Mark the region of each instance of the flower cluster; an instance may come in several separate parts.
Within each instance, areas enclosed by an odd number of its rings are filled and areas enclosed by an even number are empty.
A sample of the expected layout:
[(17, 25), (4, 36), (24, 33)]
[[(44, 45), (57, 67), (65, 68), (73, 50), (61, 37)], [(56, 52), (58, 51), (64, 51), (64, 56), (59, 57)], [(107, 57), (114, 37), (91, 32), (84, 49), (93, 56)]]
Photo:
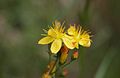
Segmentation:
[[(64, 70), (65, 67), (69, 65), (74, 61), (78, 59), (79, 55), (79, 52), (77, 50), (73, 51), (72, 55), (68, 55), (70, 54), (69, 51), (70, 49), (74, 49), (75, 48), (79, 49), (79, 45), (86, 47), (90, 47), (91, 43), (91, 39), (90, 32), (84, 30), (81, 26), (71, 25), (70, 26), (67, 30), (66, 28), (65, 30), (64, 23), (61, 24), (59, 21), (55, 21), (52, 25), (52, 26), (49, 27), (48, 31), (45, 30), (46, 34), (43, 35), (46, 37), (44, 37), (38, 41), (38, 44), (50, 44), (51, 42), (51, 46), (50, 48), (51, 52), (49, 53), (49, 57), (55, 58), (53, 59), (49, 59), (49, 63), (47, 67), (47, 69), (42, 76), (42, 78), (59, 78), (56, 76), (61, 76), (65, 77), (67, 75), (68, 71)], [(70, 60), (69, 57), (69, 56), (71, 56)]]
[(66, 48), (72, 49), (77, 48), (78, 50), (79, 46), (80, 45), (86, 47), (90, 47), (91, 43), (91, 39), (90, 32), (84, 30), (81, 26), (71, 25), (70, 26), (67, 30), (65, 29), (64, 24), (64, 23), (61, 24), (60, 22), (56, 20), (52, 25), (54, 26), (50, 26), (46, 34), (45, 33), (45, 37), (44, 37), (38, 41), (38, 44), (50, 44), (51, 42), (51, 47), (50, 49), (53, 54), (57, 54), (60, 50), (63, 44), (66, 46), (68, 47)]

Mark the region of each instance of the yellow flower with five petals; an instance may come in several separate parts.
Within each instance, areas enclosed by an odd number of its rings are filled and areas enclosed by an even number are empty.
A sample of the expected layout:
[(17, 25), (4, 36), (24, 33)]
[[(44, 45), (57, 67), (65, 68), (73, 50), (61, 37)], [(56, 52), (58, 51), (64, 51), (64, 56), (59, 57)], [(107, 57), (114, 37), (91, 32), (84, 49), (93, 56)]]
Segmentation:
[(82, 46), (86, 47), (90, 47), (91, 43), (91, 39), (89, 38), (92, 37), (88, 34), (90, 33), (88, 32), (83, 29), (82, 28), (81, 26), (77, 27), (74, 25), (75, 26), (70, 25), (70, 27), (67, 31), (69, 36), (70, 35), (72, 38), (72, 40), (71, 41), (74, 47), (79, 48), (79, 44)]
[(69, 39), (69, 36), (65, 34), (64, 30), (65, 28), (64, 29), (63, 24), (61, 25), (62, 24), (58, 21), (55, 21), (53, 24), (53, 26), (51, 26), (47, 33), (47, 36), (43, 38), (38, 41), (38, 44), (47, 44), (52, 43), (51, 46), (50, 50), (51, 50), (52, 53), (57, 54), (55, 53), (59, 52), (60, 48), (61, 50), (62, 44), (62, 40), (68, 48), (72, 49), (75, 47), (73, 46), (72, 45)]

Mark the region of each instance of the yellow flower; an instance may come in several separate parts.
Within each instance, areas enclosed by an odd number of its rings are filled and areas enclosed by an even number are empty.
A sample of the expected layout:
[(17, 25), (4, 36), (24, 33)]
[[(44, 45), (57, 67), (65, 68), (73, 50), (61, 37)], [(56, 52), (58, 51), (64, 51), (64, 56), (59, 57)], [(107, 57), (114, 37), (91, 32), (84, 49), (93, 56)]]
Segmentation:
[(79, 48), (79, 44), (85, 47), (90, 47), (91, 43), (91, 41), (90, 37), (89, 32), (88, 32), (83, 29), (82, 28), (81, 26), (77, 28), (76, 28), (74, 24), (74, 26), (70, 25), (70, 27), (67, 31), (70, 36), (72, 37), (72, 41), (71, 41), (74, 47)]
[(51, 26), (47, 33), (47, 36), (43, 38), (38, 41), (38, 44), (48, 44), (52, 42), (51, 47), (52, 48), (50, 48), (52, 53), (56, 54), (61, 48), (62, 44), (62, 40), (64, 42), (67, 47), (71, 49), (75, 47), (71, 46), (72, 44), (70, 42), (69, 37), (65, 34), (64, 29), (66, 28), (63, 27), (63, 23), (61, 26), (61, 23), (57, 21), (55, 21), (55, 24), (54, 22), (52, 28)]
[(80, 37), (80, 39), (79, 44), (85, 47), (90, 47), (92, 39), (91, 41), (90, 37), (91, 37), (87, 31), (83, 31)]

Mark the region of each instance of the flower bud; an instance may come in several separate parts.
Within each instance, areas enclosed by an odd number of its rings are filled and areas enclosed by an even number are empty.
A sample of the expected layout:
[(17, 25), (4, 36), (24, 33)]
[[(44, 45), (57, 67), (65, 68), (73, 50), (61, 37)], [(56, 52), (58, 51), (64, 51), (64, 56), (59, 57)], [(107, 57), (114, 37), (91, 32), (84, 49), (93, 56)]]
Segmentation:
[(50, 73), (54, 73), (56, 70), (56, 66), (54, 66), (55, 62), (56, 61), (52, 61), (48, 64), (47, 68), (48, 66), (48, 70)]
[(79, 54), (78, 51), (74, 51), (72, 55), (72, 60), (73, 60), (77, 59)]
[(67, 68), (66, 70), (65, 68), (62, 73), (62, 76), (65, 76), (63, 77), (67, 76), (68, 72)]
[(68, 54), (69, 49), (64, 45), (61, 49), (60, 52), (61, 53), (60, 56), (60, 64), (64, 64), (66, 62)]
[(48, 73), (44, 73), (42, 77), (43, 78), (52, 78), (52, 76)]

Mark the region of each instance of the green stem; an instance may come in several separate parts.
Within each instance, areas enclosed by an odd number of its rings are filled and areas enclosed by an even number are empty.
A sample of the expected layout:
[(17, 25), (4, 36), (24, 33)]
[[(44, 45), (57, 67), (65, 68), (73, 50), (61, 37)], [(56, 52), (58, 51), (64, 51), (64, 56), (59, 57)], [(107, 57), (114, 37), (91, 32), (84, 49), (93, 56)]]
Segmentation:
[(61, 69), (59, 68), (63, 69), (67, 66), (71, 64), (74, 60), (73, 60), (69, 62), (64, 64), (65, 65), (62, 65), (56, 69), (56, 73), (57, 72)]
[(54, 74), (57, 75), (55, 74), (56, 72), (57, 71), (53, 72), (53, 71), (57, 65), (59, 61), (59, 59), (57, 55), (55, 62), (55, 63), (52, 68), (50, 72), (50, 74), (51, 74), (53, 78), (55, 78)]
[(49, 63), (50, 63), (52, 56), (49, 52)]
[(62, 69), (69, 65), (74, 61), (76, 60), (73, 60), (67, 63), (62, 66)]

